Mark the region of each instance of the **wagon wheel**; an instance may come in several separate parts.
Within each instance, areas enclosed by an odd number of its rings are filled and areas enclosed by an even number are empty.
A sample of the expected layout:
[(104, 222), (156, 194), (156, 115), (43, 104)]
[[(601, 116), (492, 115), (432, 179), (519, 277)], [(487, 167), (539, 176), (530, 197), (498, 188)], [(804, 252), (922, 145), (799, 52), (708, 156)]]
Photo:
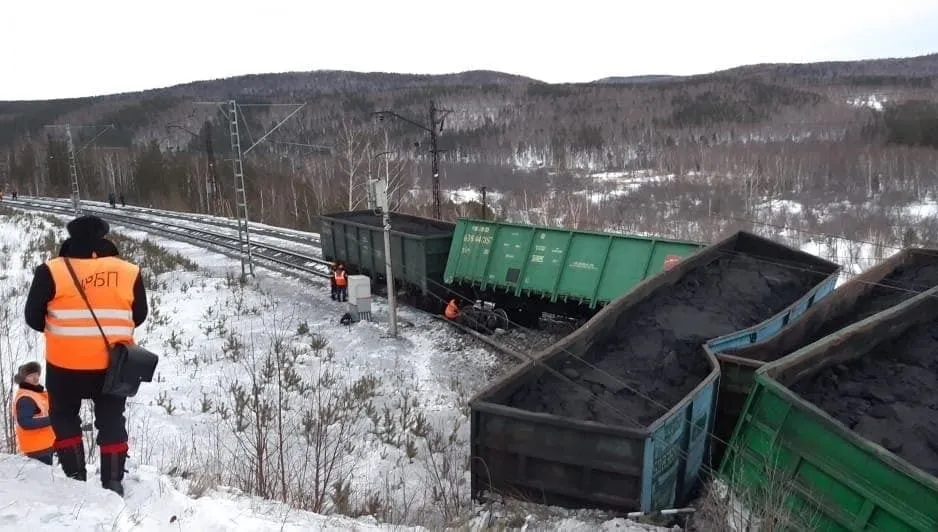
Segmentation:
[(498, 326), (500, 320), (498, 315), (493, 312), (485, 312), (483, 319), (484, 326), (486, 334), (493, 334)]
[(494, 309), (493, 314), (497, 315), (498, 321), (498, 327), (504, 330), (508, 330), (510, 325), (509, 319), (507, 313), (504, 309)]

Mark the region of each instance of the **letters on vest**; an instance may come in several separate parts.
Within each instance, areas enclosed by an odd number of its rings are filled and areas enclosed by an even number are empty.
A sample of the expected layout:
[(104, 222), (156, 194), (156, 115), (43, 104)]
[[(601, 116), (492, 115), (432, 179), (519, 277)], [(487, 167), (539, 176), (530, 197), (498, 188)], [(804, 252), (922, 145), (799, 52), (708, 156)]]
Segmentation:
[[(57, 258), (47, 262), (55, 287), (55, 297), (48, 303), (45, 328), (46, 358), (49, 363), (62, 368), (77, 370), (105, 370), (109, 365), (109, 356), (104, 341), (91, 313), (88, 309), (72, 279), (63, 259)], [(104, 332), (112, 344), (118, 342), (133, 343), (134, 322), (132, 313), (133, 289), (139, 270), (137, 266), (116, 257), (106, 257), (93, 259), (69, 259)]]
[(51, 449), (55, 440), (55, 434), (51, 424), (38, 429), (27, 429), (20, 426), (16, 410), (16, 404), (21, 397), (28, 397), (37, 404), (38, 412), (34, 417), (44, 417), (48, 416), (49, 411), (47, 394), (19, 388), (13, 399), (13, 407), (15, 426), (15, 432), (18, 450), (25, 455)]

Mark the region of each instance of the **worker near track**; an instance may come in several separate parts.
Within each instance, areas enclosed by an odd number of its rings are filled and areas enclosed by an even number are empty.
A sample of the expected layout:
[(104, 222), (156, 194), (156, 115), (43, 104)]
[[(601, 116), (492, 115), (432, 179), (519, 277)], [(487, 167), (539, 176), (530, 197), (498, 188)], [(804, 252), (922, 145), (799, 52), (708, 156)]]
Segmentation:
[(444, 311), (444, 315), (446, 319), (453, 321), (459, 321), (460, 313), (457, 300), (454, 298), (449, 301)]
[(333, 279), (335, 287), (336, 300), (342, 302), (348, 301), (347, 300), (348, 279), (344, 264), (339, 263), (336, 268), (333, 274)]
[[(94, 317), (103, 328), (110, 343), (133, 342), (133, 330), (145, 321), (148, 311), (145, 289), (139, 267), (118, 257), (117, 247), (105, 237), (109, 230), (108, 223), (96, 216), (85, 214), (67, 223), (68, 237), (61, 246), (59, 255), (36, 268), (25, 306), (25, 320), (32, 329), (45, 333), (46, 386), (49, 393), (51, 422), (56, 436), (54, 446), (60, 465), (67, 476), (84, 481), (87, 477), (80, 411), (82, 399), (91, 399), (94, 404), (94, 414), (100, 457), (100, 474), (102, 486), (123, 496), (123, 478), (128, 449), (128, 437), (124, 412), (127, 398), (103, 393), (109, 358), (108, 350)], [(82, 293), (76, 286), (81, 279)]]
[(330, 271), (330, 276), (331, 300), (337, 300), (337, 292), (336, 277), (335, 277), (338, 267), (338, 263), (337, 261), (332, 264)]
[(16, 440), (18, 452), (49, 465), (53, 465), (53, 448), (55, 440), (55, 435), (49, 415), (49, 395), (40, 383), (41, 367), (38, 362), (30, 362), (19, 367), (14, 379), (18, 387), (13, 400), (13, 414)]

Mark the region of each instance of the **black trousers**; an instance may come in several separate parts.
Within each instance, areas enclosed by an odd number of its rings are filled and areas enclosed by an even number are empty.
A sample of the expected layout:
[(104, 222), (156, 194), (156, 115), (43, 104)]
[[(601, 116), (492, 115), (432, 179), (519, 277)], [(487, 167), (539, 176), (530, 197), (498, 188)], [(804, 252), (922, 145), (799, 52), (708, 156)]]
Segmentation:
[(80, 412), (81, 400), (90, 398), (94, 404), (95, 426), (98, 430), (97, 441), (98, 445), (127, 442), (128, 438), (124, 413), (127, 398), (102, 394), (105, 375), (105, 371), (83, 371), (60, 368), (46, 363), (46, 388), (49, 395), (51, 424), (59, 441), (82, 436)]

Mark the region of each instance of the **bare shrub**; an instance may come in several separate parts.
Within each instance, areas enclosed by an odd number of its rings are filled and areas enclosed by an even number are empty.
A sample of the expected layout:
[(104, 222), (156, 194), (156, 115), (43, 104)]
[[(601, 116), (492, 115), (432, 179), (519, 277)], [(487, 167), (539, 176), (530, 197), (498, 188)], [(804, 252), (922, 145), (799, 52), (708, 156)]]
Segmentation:
[[(13, 378), (17, 368), (17, 357), (12, 334), (12, 318), (9, 304), (0, 305), (0, 416), (2, 416), (2, 436), (0, 436), (0, 448), (4, 452), (15, 453), (15, 439), (12, 406), (12, 402), (14, 390)], [(2, 293), (0, 297), (5, 302), (12, 300), (9, 293)]]
[(757, 464), (735, 452), (732, 456), (736, 461), (726, 478), (714, 480), (705, 490), (699, 510), (693, 519), (695, 530), (711, 530), (724, 529), (743, 532), (770, 532), (792, 530), (813, 530), (818, 516), (817, 512), (794, 501), (795, 488), (792, 476), (782, 465), (778, 452), (770, 452), (768, 457)]
[(461, 514), (470, 504), (468, 492), (465, 488), (465, 475), (469, 468), (469, 458), (466, 451), (469, 442), (459, 439), (459, 432), (462, 425), (462, 420), (456, 420), (450, 427), (432, 427), (420, 438), (423, 452), (422, 460), (429, 498), (437, 506), (444, 521), (449, 522)]
[[(375, 376), (346, 379), (334, 367), (334, 353), (322, 336), (312, 334), (312, 342), (295, 333), (296, 329), (289, 326), (294, 320), (275, 312), (270, 319), (265, 345), (261, 347), (253, 334), (243, 343), (230, 341), (223, 347), (229, 360), (237, 361), (240, 377), (229, 381), (224, 390), (224, 400), (219, 399), (215, 412), (230, 430), (236, 443), (230, 451), (225, 479), (246, 492), (283, 501), (302, 508), (318, 512), (338, 511), (351, 514), (378, 507), (378, 500), (371, 496), (357, 503), (353, 500), (350, 481), (355, 469), (354, 453), (364, 431), (365, 412), (374, 408), (371, 401), (380, 382)], [(234, 343), (240, 355), (232, 357)], [(241, 303), (243, 309), (250, 308), (246, 301)], [(307, 363), (315, 363), (315, 368), (305, 367)]]

